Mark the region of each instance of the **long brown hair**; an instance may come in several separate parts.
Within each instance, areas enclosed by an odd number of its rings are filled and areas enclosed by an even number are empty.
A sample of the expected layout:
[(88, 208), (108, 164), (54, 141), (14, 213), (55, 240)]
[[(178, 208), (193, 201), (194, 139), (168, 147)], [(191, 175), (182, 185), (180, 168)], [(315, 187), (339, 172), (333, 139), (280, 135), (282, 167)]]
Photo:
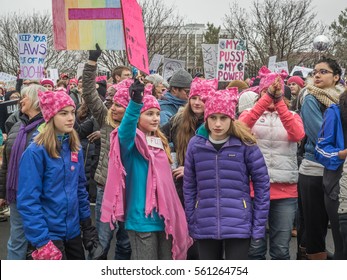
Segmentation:
[[(47, 152), (51, 158), (60, 158), (60, 153), (61, 145), (56, 135), (54, 122), (52, 118), (49, 122), (45, 124), (45, 126), (42, 131), (34, 138), (34, 142), (38, 144), (39, 145), (43, 145), (47, 151)], [(69, 146), (71, 151), (74, 152), (78, 152), (80, 149), (80, 143), (79, 138), (77, 132), (73, 129), (69, 134)]]
[(172, 129), (176, 130), (175, 143), (175, 148), (178, 165), (183, 166), (186, 153), (189, 141), (195, 134), (196, 127), (198, 120), (197, 116), (195, 114), (192, 110), (189, 101), (185, 106), (180, 109), (174, 117)]
[[(252, 145), (256, 144), (256, 139), (254, 135), (252, 134), (251, 129), (242, 122), (238, 120), (232, 120), (230, 126), (230, 127), (227, 133), (228, 135), (232, 135), (241, 140), (244, 144), (248, 145)], [(205, 125), (205, 127), (210, 134), (210, 130), (208, 126), (208, 122), (206, 120)]]
[(173, 162), (172, 160), (170, 147), (168, 141), (166, 137), (161, 131), (159, 128), (154, 132), (154, 134), (155, 136), (160, 138), (163, 144), (164, 150), (168, 158), (170, 164), (174, 163)]

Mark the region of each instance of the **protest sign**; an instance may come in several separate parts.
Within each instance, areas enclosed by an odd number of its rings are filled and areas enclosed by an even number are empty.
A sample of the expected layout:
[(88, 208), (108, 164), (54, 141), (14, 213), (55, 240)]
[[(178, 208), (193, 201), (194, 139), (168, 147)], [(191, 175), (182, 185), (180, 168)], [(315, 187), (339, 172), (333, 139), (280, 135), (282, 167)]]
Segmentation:
[(77, 68), (77, 73), (76, 75), (77, 79), (82, 76), (85, 63), (78, 63)]
[(309, 75), (308, 74), (312, 72), (313, 70), (312, 68), (308, 68), (300, 66), (294, 66), (294, 67), (291, 72), (290, 75), (291, 76), (293, 75), (295, 71), (301, 71), (303, 75), (304, 79), (305, 78)]
[(154, 55), (149, 66), (150, 75), (151, 74), (156, 73), (162, 60), (165, 57), (162, 55), (158, 54), (154, 54)]
[(275, 70), (275, 65), (277, 57), (278, 56), (271, 56), (270, 58), (269, 56), (268, 69), (272, 72), (276, 71)]
[(173, 74), (176, 70), (183, 68), (185, 68), (185, 61), (179, 60), (174, 59), (164, 58), (163, 69), (163, 78), (166, 80), (168, 80)]
[(47, 51), (47, 36), (44, 34), (18, 34), (18, 45), (20, 68), (20, 78), (25, 79), (40, 79), (44, 78), (44, 62), (46, 57)]
[(52, 0), (52, 6), (54, 41), (54, 46), (56, 50), (89, 50), (94, 49), (97, 42), (102, 50), (124, 50), (125, 48), (123, 27), (121, 6), (119, 0), (114, 1), (96, 0), (90, 1)]
[(282, 70), (286, 71), (289, 75), (288, 65), (287, 61), (283, 61), (281, 62), (276, 62), (274, 66), (275, 66), (275, 68), (273, 72), (277, 73), (281, 73)]
[(5, 73), (4, 72), (0, 72), (0, 81), (7, 82), (16, 80), (17, 78), (16, 76)]
[(5, 123), (7, 119), (11, 114), (19, 109), (18, 100), (12, 100), (8, 101), (2, 102), (0, 104), (0, 127), (3, 133), (4, 131), (5, 133)]
[(141, 7), (136, 0), (121, 0), (123, 19), (124, 33), (125, 37), (126, 49), (127, 57), (130, 64), (135, 67), (139, 70), (147, 74), (149, 74), (148, 56), (146, 39), (143, 20)]
[(56, 81), (59, 80), (59, 76), (58, 69), (49, 69), (47, 70), (48, 74), (48, 78), (52, 80), (53, 80), (54, 84), (56, 84)]
[(218, 50), (218, 60), (217, 64), (218, 66), (217, 73), (217, 77), (218, 81), (244, 80), (244, 71), (246, 59), (246, 41), (237, 39), (219, 39)]
[(204, 65), (204, 70), (205, 78), (207, 79), (211, 79), (216, 78), (217, 67), (218, 49), (218, 45), (216, 44), (202, 44), (202, 53)]

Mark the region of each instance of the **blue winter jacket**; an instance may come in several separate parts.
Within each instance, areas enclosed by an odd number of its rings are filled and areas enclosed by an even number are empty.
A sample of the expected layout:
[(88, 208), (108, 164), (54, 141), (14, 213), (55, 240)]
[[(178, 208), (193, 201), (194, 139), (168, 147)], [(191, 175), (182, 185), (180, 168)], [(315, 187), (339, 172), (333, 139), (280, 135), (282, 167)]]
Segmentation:
[(305, 96), (301, 110), (301, 116), (303, 121), (305, 133), (307, 137), (307, 140), (305, 146), (305, 151), (304, 158), (314, 162), (318, 162), (315, 157), (315, 148), (318, 138), (318, 134), (323, 122), (323, 114), (318, 100), (313, 96), (313, 95), (309, 94)]
[(160, 126), (164, 125), (168, 122), (171, 117), (175, 115), (180, 107), (185, 105), (187, 102), (187, 100), (183, 100), (176, 97), (169, 92), (167, 92), (164, 96), (162, 100), (159, 100), (159, 104), (161, 109), (160, 114)]
[[(257, 145), (246, 145), (237, 138), (231, 136), (219, 151), (214, 148), (208, 138), (205, 127), (200, 127), (198, 134), (191, 139), (188, 145), (185, 161), (184, 172), (184, 185), (183, 185), (185, 208), (190, 234), (194, 239), (212, 239), (247, 238), (259, 239), (265, 237), (266, 225), (270, 203), (269, 188), (270, 184), (266, 165), (262, 154)], [(253, 203), (250, 194), (250, 178), (253, 182), (254, 188), (254, 198)]]
[(323, 123), (318, 135), (318, 139), (317, 144), (315, 148), (315, 156), (319, 163), (325, 166), (328, 170), (337, 170), (344, 162), (344, 160), (340, 159), (338, 155), (338, 152), (344, 149), (344, 138), (339, 105), (332, 104), (325, 112)]
[(44, 147), (35, 143), (30, 144), (23, 154), (20, 162), (19, 171), (17, 201), (17, 205), (19, 212), (22, 217), (26, 237), (31, 244), (36, 247), (40, 247), (48, 243), (49, 240), (69, 240), (74, 238), (80, 234), (80, 221), (84, 220), (90, 217), (90, 209), (86, 187), (86, 181), (83, 164), (83, 154), (81, 149), (78, 153), (78, 160), (74, 160), (69, 147), (69, 138), (62, 140), (61, 157), (56, 159), (50, 157)]

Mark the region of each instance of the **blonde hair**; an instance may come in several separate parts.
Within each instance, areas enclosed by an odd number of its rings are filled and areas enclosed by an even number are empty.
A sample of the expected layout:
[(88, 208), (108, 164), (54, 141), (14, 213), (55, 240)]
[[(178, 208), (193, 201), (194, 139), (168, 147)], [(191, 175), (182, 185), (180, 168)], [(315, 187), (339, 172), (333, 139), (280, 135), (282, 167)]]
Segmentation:
[(178, 165), (184, 165), (184, 161), (189, 141), (195, 134), (196, 126), (198, 122), (198, 118), (192, 110), (189, 101), (185, 106), (180, 108), (176, 115), (174, 117), (173, 122), (172, 129), (176, 129), (175, 144), (175, 150), (176, 152)]
[[(254, 135), (252, 134), (251, 129), (242, 122), (238, 120), (232, 120), (230, 126), (229, 130), (227, 132), (228, 135), (232, 135), (241, 140), (244, 144), (248, 145), (252, 145), (256, 144), (256, 139)], [(208, 126), (208, 122), (206, 120), (205, 125), (205, 126), (210, 134), (210, 130)]]
[(108, 109), (107, 116), (106, 114), (105, 121), (107, 125), (109, 125), (115, 129), (116, 128), (120, 125), (120, 122), (116, 121), (112, 118), (112, 113), (111, 109)]
[(173, 162), (172, 160), (170, 147), (168, 141), (166, 137), (160, 129), (158, 128), (154, 133), (155, 136), (160, 138), (163, 144), (164, 150), (168, 158), (170, 164), (174, 163)]
[[(47, 152), (51, 158), (60, 158), (60, 155), (61, 145), (56, 135), (54, 122), (52, 118), (45, 126), (41, 132), (34, 138), (34, 142), (39, 145), (43, 145)], [(69, 134), (69, 146), (71, 151), (74, 152), (78, 152), (80, 149), (80, 143), (79, 138), (77, 132), (73, 129)]]

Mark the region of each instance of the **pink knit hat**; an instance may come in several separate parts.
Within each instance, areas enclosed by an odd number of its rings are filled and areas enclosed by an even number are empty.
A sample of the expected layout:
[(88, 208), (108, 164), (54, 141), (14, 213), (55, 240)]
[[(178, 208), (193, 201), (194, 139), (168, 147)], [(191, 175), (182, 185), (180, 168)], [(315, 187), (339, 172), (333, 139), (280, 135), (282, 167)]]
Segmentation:
[(218, 89), (218, 79), (213, 79), (209, 80), (203, 79), (197, 77), (195, 78), (194, 78), (191, 84), (190, 90), (189, 99), (193, 97), (194, 96), (198, 96), (198, 95), (202, 96), (207, 94), (209, 91)]
[(287, 81), (287, 85), (289, 85), (291, 83), (295, 83), (301, 88), (305, 87), (304, 86), (304, 81), (301, 77), (297, 76), (294, 76), (290, 77)]
[(78, 85), (78, 79), (74, 78), (73, 78), (69, 80), (69, 85), (73, 84)]
[(152, 95), (152, 91), (150, 88), (151, 85), (153, 89), (153, 85), (149, 84), (149, 85), (147, 84), (144, 91), (144, 96), (142, 102), (143, 102), (143, 106), (141, 110), (141, 113), (148, 110), (149, 109), (154, 108), (158, 108), (156, 109), (160, 110), (160, 106), (156, 98)]
[(42, 79), (40, 82), (40, 83), (42, 86), (47, 85), (47, 84), (52, 86), (54, 89), (54, 84), (53, 80), (49, 79)]
[(272, 73), (266, 66), (262, 66), (258, 73), (261, 79), (260, 81), (259, 88), (259, 93), (261, 93), (263, 89), (267, 89), (275, 80), (278, 76), (281, 77), (281, 81), (282, 91), (284, 94), (284, 80), (288, 75), (289, 74), (285, 71), (283, 69), (281, 73)]
[(68, 106), (74, 106), (72, 107), (76, 108), (74, 101), (71, 98), (66, 92), (62, 91), (49, 91), (43, 92), (39, 91), (38, 93), (39, 101), (39, 106), (40, 106), (43, 117), (46, 123), (53, 117), (62, 109)]
[(120, 105), (125, 108), (128, 106), (130, 100), (129, 93), (129, 89), (131, 85), (134, 81), (131, 79), (126, 79), (122, 81), (114, 86), (116, 92), (113, 98), (113, 102), (114, 102)]
[(208, 94), (208, 96), (204, 98), (205, 102), (204, 121), (212, 114), (218, 113), (228, 115), (231, 119), (235, 119), (235, 111), (239, 96), (237, 87), (232, 87), (225, 90), (211, 91)]

